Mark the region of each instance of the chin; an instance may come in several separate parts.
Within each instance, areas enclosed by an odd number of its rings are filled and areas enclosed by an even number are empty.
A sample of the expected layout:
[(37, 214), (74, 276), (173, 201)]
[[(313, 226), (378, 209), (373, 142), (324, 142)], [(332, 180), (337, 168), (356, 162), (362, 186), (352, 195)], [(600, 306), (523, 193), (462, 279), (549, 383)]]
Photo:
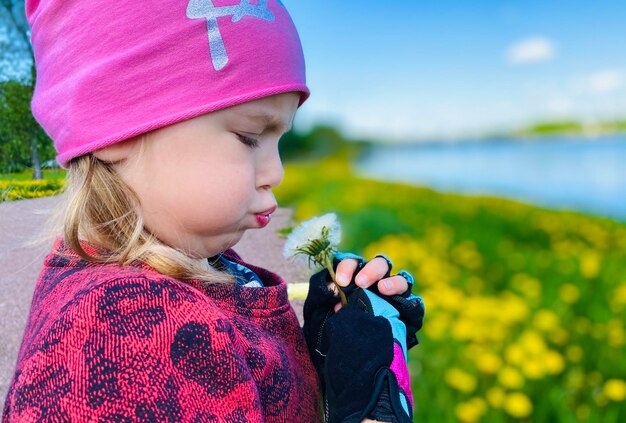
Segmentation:
[(225, 243), (223, 247), (223, 251), (228, 250), (226, 249), (232, 248), (239, 243), (243, 236), (245, 232), (246, 231), (242, 231), (242, 232), (235, 235), (229, 239), (229, 242)]

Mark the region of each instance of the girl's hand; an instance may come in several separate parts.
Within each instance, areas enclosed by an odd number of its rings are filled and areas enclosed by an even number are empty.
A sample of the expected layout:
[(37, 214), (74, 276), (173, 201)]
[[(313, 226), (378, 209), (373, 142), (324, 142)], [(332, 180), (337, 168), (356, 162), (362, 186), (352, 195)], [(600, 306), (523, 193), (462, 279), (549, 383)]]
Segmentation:
[[(387, 300), (377, 296), (371, 289), (363, 289), (351, 283), (346, 289), (347, 303), (339, 312), (332, 311), (339, 298), (328, 287), (330, 274), (327, 268), (311, 276), (308, 295), (303, 308), (304, 321), (303, 332), (311, 358), (321, 382), (327, 423), (335, 423), (373, 421), (390, 421), (408, 423), (412, 420), (413, 403), (407, 364), (407, 353), (410, 343), (416, 343), (415, 333), (421, 326), (423, 315), (423, 304), (418, 296), (413, 300), (409, 291), (406, 298), (395, 294)], [(403, 315), (410, 317), (409, 326), (405, 325), (402, 320)], [(364, 259), (361, 259), (360, 270), (365, 268)], [(408, 273), (407, 286), (411, 284), (412, 278)]]
[[(380, 293), (384, 295), (402, 295), (410, 288), (407, 279), (401, 275), (390, 276), (389, 273), (391, 269), (388, 260), (381, 256), (377, 256), (363, 266), (354, 279), (355, 284), (362, 288), (367, 288), (374, 284), (377, 284), (377, 288)], [(341, 253), (336, 255), (337, 259), (341, 260), (336, 267), (336, 276), (337, 282), (340, 286), (345, 287), (349, 285), (353, 278), (355, 272), (358, 268), (361, 262), (361, 258), (352, 258), (350, 254), (343, 254)], [(342, 308), (342, 303), (337, 303), (334, 308), (335, 312)], [(328, 287), (336, 291), (336, 288), (332, 282)], [(350, 258), (341, 258), (345, 256)]]

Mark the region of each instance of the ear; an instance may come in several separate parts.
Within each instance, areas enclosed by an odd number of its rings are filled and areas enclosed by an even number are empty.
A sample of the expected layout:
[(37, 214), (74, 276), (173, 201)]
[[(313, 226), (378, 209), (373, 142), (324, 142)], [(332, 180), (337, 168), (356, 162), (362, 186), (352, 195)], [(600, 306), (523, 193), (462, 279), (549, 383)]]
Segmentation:
[(93, 152), (92, 153), (96, 158), (104, 162), (114, 164), (126, 161), (130, 157), (136, 152), (144, 138), (145, 133), (141, 135), (122, 141), (113, 144)]

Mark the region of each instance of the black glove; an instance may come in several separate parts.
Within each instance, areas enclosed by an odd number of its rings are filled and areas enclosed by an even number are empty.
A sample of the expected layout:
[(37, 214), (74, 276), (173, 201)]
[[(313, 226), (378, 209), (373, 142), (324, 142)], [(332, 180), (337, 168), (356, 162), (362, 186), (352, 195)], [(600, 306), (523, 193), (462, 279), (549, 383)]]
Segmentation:
[[(391, 304), (400, 314), (400, 320), (405, 324), (407, 336), (406, 341), (407, 349), (410, 349), (419, 343), (416, 334), (422, 327), (425, 308), (422, 298), (413, 294), (412, 289), (415, 283), (413, 276), (405, 270), (400, 270), (397, 275), (402, 276), (407, 280), (408, 288), (403, 294), (390, 296), (382, 294), (378, 289), (378, 282), (371, 285), (368, 289)], [(347, 252), (338, 252), (334, 254), (333, 266), (335, 271), (341, 261), (347, 259), (355, 259), (358, 263), (357, 268), (353, 275), (350, 286), (342, 289), (345, 292), (357, 287), (354, 282), (357, 275), (367, 263), (364, 258), (355, 254)], [(381, 257), (387, 261), (389, 269), (381, 279), (390, 277), (393, 265), (390, 259), (384, 255), (380, 254), (375, 257)]]
[(312, 360), (320, 378), (324, 395), (325, 419), (326, 423), (360, 423), (365, 417), (383, 421), (403, 423), (412, 421), (413, 408), (407, 364), (406, 329), (400, 318), (400, 312), (370, 290), (358, 288), (353, 284), (344, 289), (349, 302), (336, 314), (333, 309), (339, 298), (326, 286), (331, 280), (327, 270), (322, 270), (311, 277), (308, 295), (304, 305), (304, 333)]

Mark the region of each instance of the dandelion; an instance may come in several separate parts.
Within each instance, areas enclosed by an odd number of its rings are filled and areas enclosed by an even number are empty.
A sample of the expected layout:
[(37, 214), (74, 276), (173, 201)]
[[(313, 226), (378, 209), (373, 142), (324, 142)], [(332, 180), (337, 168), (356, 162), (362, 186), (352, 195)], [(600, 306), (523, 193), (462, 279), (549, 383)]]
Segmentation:
[(509, 363), (519, 365), (523, 362), (526, 356), (526, 352), (524, 350), (518, 343), (507, 346), (505, 353), (506, 359)]
[(584, 277), (588, 279), (592, 279), (598, 276), (601, 266), (601, 256), (597, 252), (593, 251), (586, 251), (580, 258), (580, 272)]
[(561, 354), (554, 350), (550, 350), (545, 354), (544, 361), (544, 366), (548, 373), (553, 374), (558, 374), (562, 372), (565, 366), (565, 362)]
[(497, 408), (501, 408), (506, 398), (506, 394), (504, 390), (498, 387), (493, 387), (486, 391), (486, 396), (487, 400), (492, 407)]
[(477, 385), (477, 381), (475, 377), (471, 374), (464, 371), (458, 368), (452, 368), (446, 371), (444, 378), (447, 384), (453, 388), (465, 393), (469, 393), (475, 390)]
[(576, 410), (576, 414), (579, 420), (587, 420), (589, 417), (591, 412), (590, 408), (587, 404), (583, 404), (579, 406), (578, 406)]
[(578, 287), (570, 283), (566, 283), (561, 286), (559, 290), (559, 298), (566, 303), (571, 304), (575, 303), (579, 300), (580, 296), (580, 291)]
[(537, 312), (534, 318), (533, 325), (538, 329), (545, 332), (551, 332), (559, 328), (560, 323), (558, 315), (552, 311), (546, 309), (542, 309)]
[(620, 402), (626, 400), (626, 383), (624, 380), (616, 379), (610, 379), (605, 382), (603, 389), (603, 394), (609, 399), (616, 402)]
[(337, 250), (337, 246), (341, 238), (341, 229), (337, 217), (334, 213), (329, 213), (322, 216), (312, 218), (302, 223), (292, 231), (288, 237), (284, 246), (284, 256), (291, 259), (306, 262), (310, 269), (314, 265), (324, 267), (328, 270), (333, 282), (337, 287), (343, 304), (347, 303), (345, 295), (337, 283), (335, 273), (333, 267), (333, 255)]
[(477, 357), (476, 362), (478, 368), (481, 372), (489, 374), (495, 374), (502, 366), (502, 359), (498, 356), (492, 353), (488, 353)]
[(584, 355), (584, 351), (583, 350), (580, 346), (576, 345), (571, 345), (567, 347), (566, 351), (566, 355), (569, 361), (574, 362), (572, 363), (577, 363), (581, 361)]
[(518, 418), (523, 418), (527, 417), (531, 414), (533, 410), (533, 406), (531, 400), (524, 394), (519, 392), (515, 392), (508, 395), (505, 400), (504, 404), (504, 408), (507, 413), (513, 417)]
[(485, 400), (479, 397), (474, 397), (467, 402), (457, 405), (455, 412), (456, 415), (459, 420), (465, 423), (470, 423), (477, 422), (487, 410), (487, 405)]
[(498, 379), (501, 385), (505, 387), (514, 389), (521, 388), (524, 383), (524, 379), (521, 373), (516, 369), (512, 367), (505, 367), (498, 373)]

